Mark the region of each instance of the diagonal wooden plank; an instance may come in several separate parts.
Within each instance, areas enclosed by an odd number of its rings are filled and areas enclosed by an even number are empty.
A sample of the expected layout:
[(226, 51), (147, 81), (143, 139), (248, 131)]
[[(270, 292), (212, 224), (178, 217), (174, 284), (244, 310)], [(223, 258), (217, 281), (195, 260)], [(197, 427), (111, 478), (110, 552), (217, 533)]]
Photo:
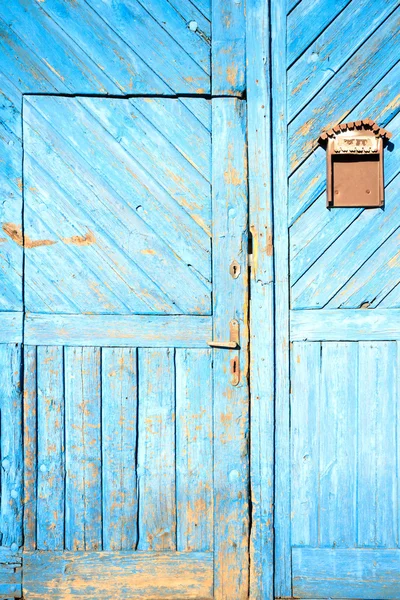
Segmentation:
[(180, 101), (192, 112), (200, 123), (210, 132), (212, 127), (211, 119), (210, 100), (206, 100), (203, 102), (193, 102), (191, 98), (180, 97)]
[(210, 74), (211, 33), (209, 21), (203, 15), (191, 2), (183, 0), (178, 0), (176, 3), (165, 0), (139, 0), (142, 7), (146, 9), (163, 29), (168, 33), (206, 73)]
[[(289, 224), (293, 223), (304, 210), (313, 203), (324, 190), (326, 185), (326, 152), (319, 146), (292, 175), (289, 179)], [(368, 116), (384, 127), (396, 115), (400, 107), (400, 95), (397, 88), (400, 77), (400, 60), (348, 115), (348, 120), (358, 120)]]
[(287, 38), (288, 42), (287, 61), (288, 65), (292, 64), (305, 50), (337, 16), (344, 7), (349, 4), (350, 0), (302, 0), (288, 16), (287, 23)]
[[(74, 165), (74, 171), (77, 175), (75, 185), (81, 186), (83, 196), (88, 195), (83, 182), (87, 183), (90, 189), (101, 189), (100, 199), (103, 195), (112, 205), (112, 199), (116, 197), (134, 211), (148, 227), (170, 245), (173, 239), (172, 250), (204, 277), (207, 282), (211, 279), (210, 268), (210, 238), (194, 221), (189, 215), (163, 188), (156, 184), (150, 174), (141, 167), (132, 155), (127, 153), (115, 139), (85, 112), (79, 113), (69, 99), (29, 97), (28, 103), (36, 109), (27, 111), (26, 118), (32, 125), (33, 130), (46, 129), (48, 138), (57, 153), (49, 158), (49, 169), (59, 155), (66, 164)], [(53, 128), (61, 109), (66, 117), (58, 123), (58, 132)], [(102, 142), (102, 152), (93, 155), (93, 147), (97, 147), (99, 138)], [(80, 129), (78, 144), (75, 135), (71, 135), (72, 127)], [(81, 115), (80, 125), (68, 125), (75, 122), (77, 113)], [(69, 177), (62, 184), (67, 187), (72, 184)], [(56, 170), (53, 178), (57, 180)], [(40, 118), (36, 115), (36, 111), (40, 113)]]
[(336, 73), (351, 56), (398, 5), (398, 0), (352, 0), (332, 23), (300, 57), (288, 71), (288, 116), (289, 122)]
[(289, 152), (290, 172), (297, 168), (307, 157), (316, 146), (318, 138), (322, 130), (327, 129), (344, 120), (355, 105), (357, 105), (368, 92), (390, 69), (398, 61), (399, 55), (397, 48), (400, 34), (400, 10), (397, 10), (389, 17), (352, 57), (336, 75), (289, 125)]
[[(26, 192), (25, 227), (26, 235), (35, 238), (56, 241), (57, 245), (49, 245), (41, 249), (40, 255), (32, 251), (26, 253), (26, 271), (29, 275), (33, 266), (49, 264), (53, 270), (56, 264), (60, 276), (55, 278), (60, 290), (79, 304), (83, 312), (158, 312), (182, 312), (178, 301), (186, 307), (186, 297), (192, 305), (202, 301), (193, 287), (193, 281), (199, 286), (200, 294), (207, 296), (204, 286), (187, 268), (178, 268), (183, 263), (175, 261), (170, 265), (166, 259), (160, 261), (158, 257), (163, 257), (164, 248), (160, 246), (159, 236), (153, 236), (137, 227), (137, 217), (133, 222), (128, 219), (123, 223), (121, 214), (110, 220), (110, 209), (94, 200), (88, 195), (82, 199), (82, 204), (76, 205), (73, 197), (41, 171), (39, 165), (35, 164), (29, 179), (36, 192)], [(187, 287), (183, 294), (178, 284), (181, 280), (174, 278), (166, 279), (166, 275), (171, 275), (171, 270), (187, 280)], [(28, 294), (25, 301), (31, 310), (37, 310)], [(115, 242), (119, 236), (126, 239), (126, 247)], [(174, 288), (175, 301), (167, 296)], [(27, 154), (27, 169), (33, 159)], [(153, 282), (158, 277), (163, 277), (160, 282)], [(70, 172), (65, 168), (65, 177)], [(58, 173), (63, 177), (63, 170)], [(81, 267), (84, 263), (86, 270)]]
[[(184, 158), (209, 182), (211, 181), (211, 133), (199, 124), (196, 118), (185, 105), (178, 101), (171, 101), (171, 99), (155, 98), (141, 99), (131, 99), (130, 102), (141, 115), (147, 119), (148, 129), (157, 129)], [(143, 131), (146, 131), (146, 121), (143, 121)], [(206, 100), (200, 99), (195, 102), (207, 102)], [(171, 160), (173, 160), (174, 153), (171, 153)], [(192, 100), (191, 105), (195, 104)]]
[[(293, 285), (304, 273), (361, 213), (363, 209), (331, 210), (326, 209), (326, 197), (324, 193), (302, 214), (292, 226), (290, 231), (291, 280)], [(387, 185), (400, 171), (396, 153), (387, 149), (385, 153), (385, 181)], [(389, 124), (390, 129), (396, 137), (400, 134), (400, 113)]]
[(398, 283), (393, 289), (382, 301), (379, 305), (379, 308), (385, 309), (390, 308), (400, 308), (400, 283)]
[[(102, 125), (126, 151), (135, 156), (137, 160), (164, 188), (179, 204), (183, 205), (195, 221), (208, 232), (211, 223), (210, 184), (177, 152), (170, 145), (155, 128), (149, 129), (148, 125), (133, 108), (131, 104), (116, 100), (88, 99), (80, 99), (79, 103), (94, 115)], [(75, 109), (83, 125), (89, 127), (88, 116)], [(160, 154), (170, 159), (167, 161), (159, 161)], [(130, 124), (122, 128), (118, 123)]]
[[(131, 287), (130, 281), (140, 280), (135, 264), (147, 275), (150, 281), (142, 280), (142, 292), (139, 287), (135, 293), (143, 300), (147, 299), (153, 279), (169, 297), (173, 293), (174, 311), (181, 305), (184, 310), (193, 310), (209, 302), (208, 287), (187, 264), (182, 261), (139, 217), (136, 210), (129, 208), (124, 201), (114, 194), (107, 195), (103, 180), (88, 188), (79, 184), (87, 179), (85, 168), (79, 177), (71, 177), (71, 170), (76, 170), (76, 160), (65, 164), (58, 159), (58, 151), (64, 152), (63, 140), (48, 153), (48, 144), (31, 129), (26, 129), (29, 140), (29, 152), (43, 158), (47, 167), (52, 173), (52, 183), (45, 175), (41, 176), (41, 169), (30, 156), (29, 161), (34, 164), (27, 191), (28, 204), (36, 216), (45, 211), (47, 221), (57, 233), (55, 237), (63, 242), (77, 234), (74, 228), (82, 235), (90, 229), (94, 237), (93, 244), (86, 244), (79, 249), (74, 243), (68, 247), (81, 260), (84, 254), (92, 271), (99, 274), (101, 280), (106, 274), (99, 273), (112, 256), (114, 267), (106, 273), (109, 286), (114, 282), (114, 295), (119, 291), (119, 297), (127, 299), (120, 282)], [(109, 169), (110, 160), (105, 157), (103, 171), (108, 171), (113, 182), (119, 179), (119, 167)], [(79, 128), (73, 127), (71, 132), (78, 146), (83, 135)], [(26, 232), (33, 238), (38, 234), (30, 232), (36, 228), (35, 217)], [(55, 197), (59, 197), (59, 203), (49, 202), (49, 187)], [(58, 248), (43, 249), (43, 255), (49, 252), (53, 254)], [(122, 190), (125, 197), (130, 195), (129, 187)], [(99, 169), (103, 166), (99, 164), (99, 154), (95, 154)], [(103, 289), (107, 296), (111, 296), (111, 290)], [(102, 255), (100, 261), (96, 258), (98, 253)], [(35, 124), (28, 113), (27, 118)], [(77, 264), (77, 272), (82, 271)], [(185, 282), (183, 291), (180, 285)]]
[(0, 48), (2, 57), (1, 68), (2, 73), (23, 93), (31, 91), (38, 92), (56, 92), (60, 87), (60, 91), (67, 90), (66, 86), (62, 84), (59, 77), (44, 63), (35, 54), (14, 32), (2, 18), (0, 12)]
[[(133, 49), (140, 61), (155, 73), (170, 89), (182, 93), (210, 93), (210, 78), (207, 74), (168, 33), (164, 31), (142, 6), (135, 0), (126, 0), (110, 4), (99, 0), (84, 0), (121, 39), (125, 40), (128, 47)], [(145, 93), (149, 93), (148, 88)]]
[(400, 188), (400, 177), (399, 175), (391, 182), (386, 191), (385, 210), (377, 209), (362, 212), (355, 222), (329, 247), (318, 261), (313, 264), (292, 288), (292, 307), (296, 309), (309, 308), (319, 308), (325, 306), (338, 291), (375, 251), (397, 228), (400, 224), (400, 208), (397, 203), (397, 199)]
[[(48, 77), (51, 75), (51, 79), (58, 91), (77, 91), (84, 92), (117, 93), (119, 88), (109, 77), (100, 66), (91, 59), (91, 55), (84, 52), (71, 40), (70, 35), (63, 31), (48, 15), (41, 4), (35, 1), (22, 3), (18, 1), (10, 3), (1, 3), (0, 15), (7, 23), (9, 29), (14, 32), (25, 43), (31, 57), (35, 56)], [(39, 80), (35, 85), (29, 87), (25, 81), (25, 91), (38, 91)], [(87, 29), (88, 35), (94, 28), (94, 22)]]
[(211, 18), (211, 0), (169, 0), (169, 2), (175, 6), (179, 6), (187, 4), (191, 4), (197, 8), (210, 22)]
[(327, 308), (373, 308), (381, 304), (380, 303), (400, 281), (400, 233), (397, 229), (368, 260), (364, 264), (336, 295), (327, 303)]
[[(25, 195), (26, 205), (24, 213), (25, 246), (28, 238), (39, 245), (25, 248), (25, 270), (28, 282), (38, 271), (47, 275), (47, 285), (43, 293), (52, 298), (52, 311), (62, 311), (65, 303), (75, 305), (76, 309), (71, 312), (87, 312), (93, 310), (108, 312), (118, 311), (129, 312), (129, 308), (120, 298), (120, 288), (123, 275), (111, 267), (107, 273), (108, 286), (104, 284), (105, 289), (99, 289), (101, 283), (104, 279), (104, 263), (110, 266), (114, 263), (98, 246), (96, 223), (87, 216), (74, 212), (73, 202), (68, 203), (68, 195), (47, 174), (31, 156), (27, 151), (25, 157), (26, 180), (29, 185)], [(25, 301), (27, 309), (38, 311), (40, 306), (34, 303), (40, 290), (27, 288)], [(150, 310), (147, 303), (134, 296), (130, 305), (140, 311)], [(121, 260), (115, 263), (126, 267)]]

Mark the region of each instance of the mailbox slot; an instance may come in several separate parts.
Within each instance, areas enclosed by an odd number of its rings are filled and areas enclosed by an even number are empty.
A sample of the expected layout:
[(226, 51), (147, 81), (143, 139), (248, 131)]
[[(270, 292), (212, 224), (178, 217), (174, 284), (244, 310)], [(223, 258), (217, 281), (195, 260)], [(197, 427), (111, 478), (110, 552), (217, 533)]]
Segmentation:
[(385, 142), (391, 137), (389, 132), (381, 128), (370, 119), (360, 121), (341, 124), (322, 134), (319, 141), (327, 149), (327, 208), (352, 207), (363, 207), (367, 208), (382, 207), (384, 203), (383, 150)]

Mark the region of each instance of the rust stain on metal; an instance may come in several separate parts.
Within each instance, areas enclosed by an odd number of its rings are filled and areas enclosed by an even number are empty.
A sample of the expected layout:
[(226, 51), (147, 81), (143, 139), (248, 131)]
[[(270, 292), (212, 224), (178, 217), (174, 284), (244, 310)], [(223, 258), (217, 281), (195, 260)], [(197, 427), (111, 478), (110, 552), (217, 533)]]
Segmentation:
[(44, 239), (38, 240), (33, 240), (27, 235), (23, 235), (21, 226), (11, 223), (4, 223), (2, 227), (3, 231), (16, 243), (21, 247), (32, 248), (43, 246), (55, 245), (58, 241)]
[(64, 243), (69, 244), (80, 246), (85, 246), (94, 244), (96, 242), (96, 238), (91, 230), (87, 230), (89, 231), (84, 235), (77, 235), (69, 237), (63, 238)]

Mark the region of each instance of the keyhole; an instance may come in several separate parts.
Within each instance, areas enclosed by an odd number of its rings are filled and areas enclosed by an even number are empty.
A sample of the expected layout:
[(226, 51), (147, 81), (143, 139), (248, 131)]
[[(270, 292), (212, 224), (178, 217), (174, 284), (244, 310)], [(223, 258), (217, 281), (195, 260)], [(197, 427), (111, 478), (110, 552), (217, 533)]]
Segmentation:
[(237, 279), (240, 274), (240, 266), (239, 264), (236, 260), (232, 262), (230, 266), (229, 271), (232, 277), (232, 278)]

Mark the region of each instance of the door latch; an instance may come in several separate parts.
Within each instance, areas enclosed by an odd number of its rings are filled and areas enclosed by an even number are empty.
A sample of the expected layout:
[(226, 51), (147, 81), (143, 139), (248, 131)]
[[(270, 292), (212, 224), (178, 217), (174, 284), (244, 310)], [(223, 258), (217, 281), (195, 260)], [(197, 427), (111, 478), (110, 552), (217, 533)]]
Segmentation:
[(212, 347), (216, 348), (237, 349), (239, 348), (239, 322), (234, 319), (229, 322), (230, 337), (229, 341), (208, 341), (207, 344)]

